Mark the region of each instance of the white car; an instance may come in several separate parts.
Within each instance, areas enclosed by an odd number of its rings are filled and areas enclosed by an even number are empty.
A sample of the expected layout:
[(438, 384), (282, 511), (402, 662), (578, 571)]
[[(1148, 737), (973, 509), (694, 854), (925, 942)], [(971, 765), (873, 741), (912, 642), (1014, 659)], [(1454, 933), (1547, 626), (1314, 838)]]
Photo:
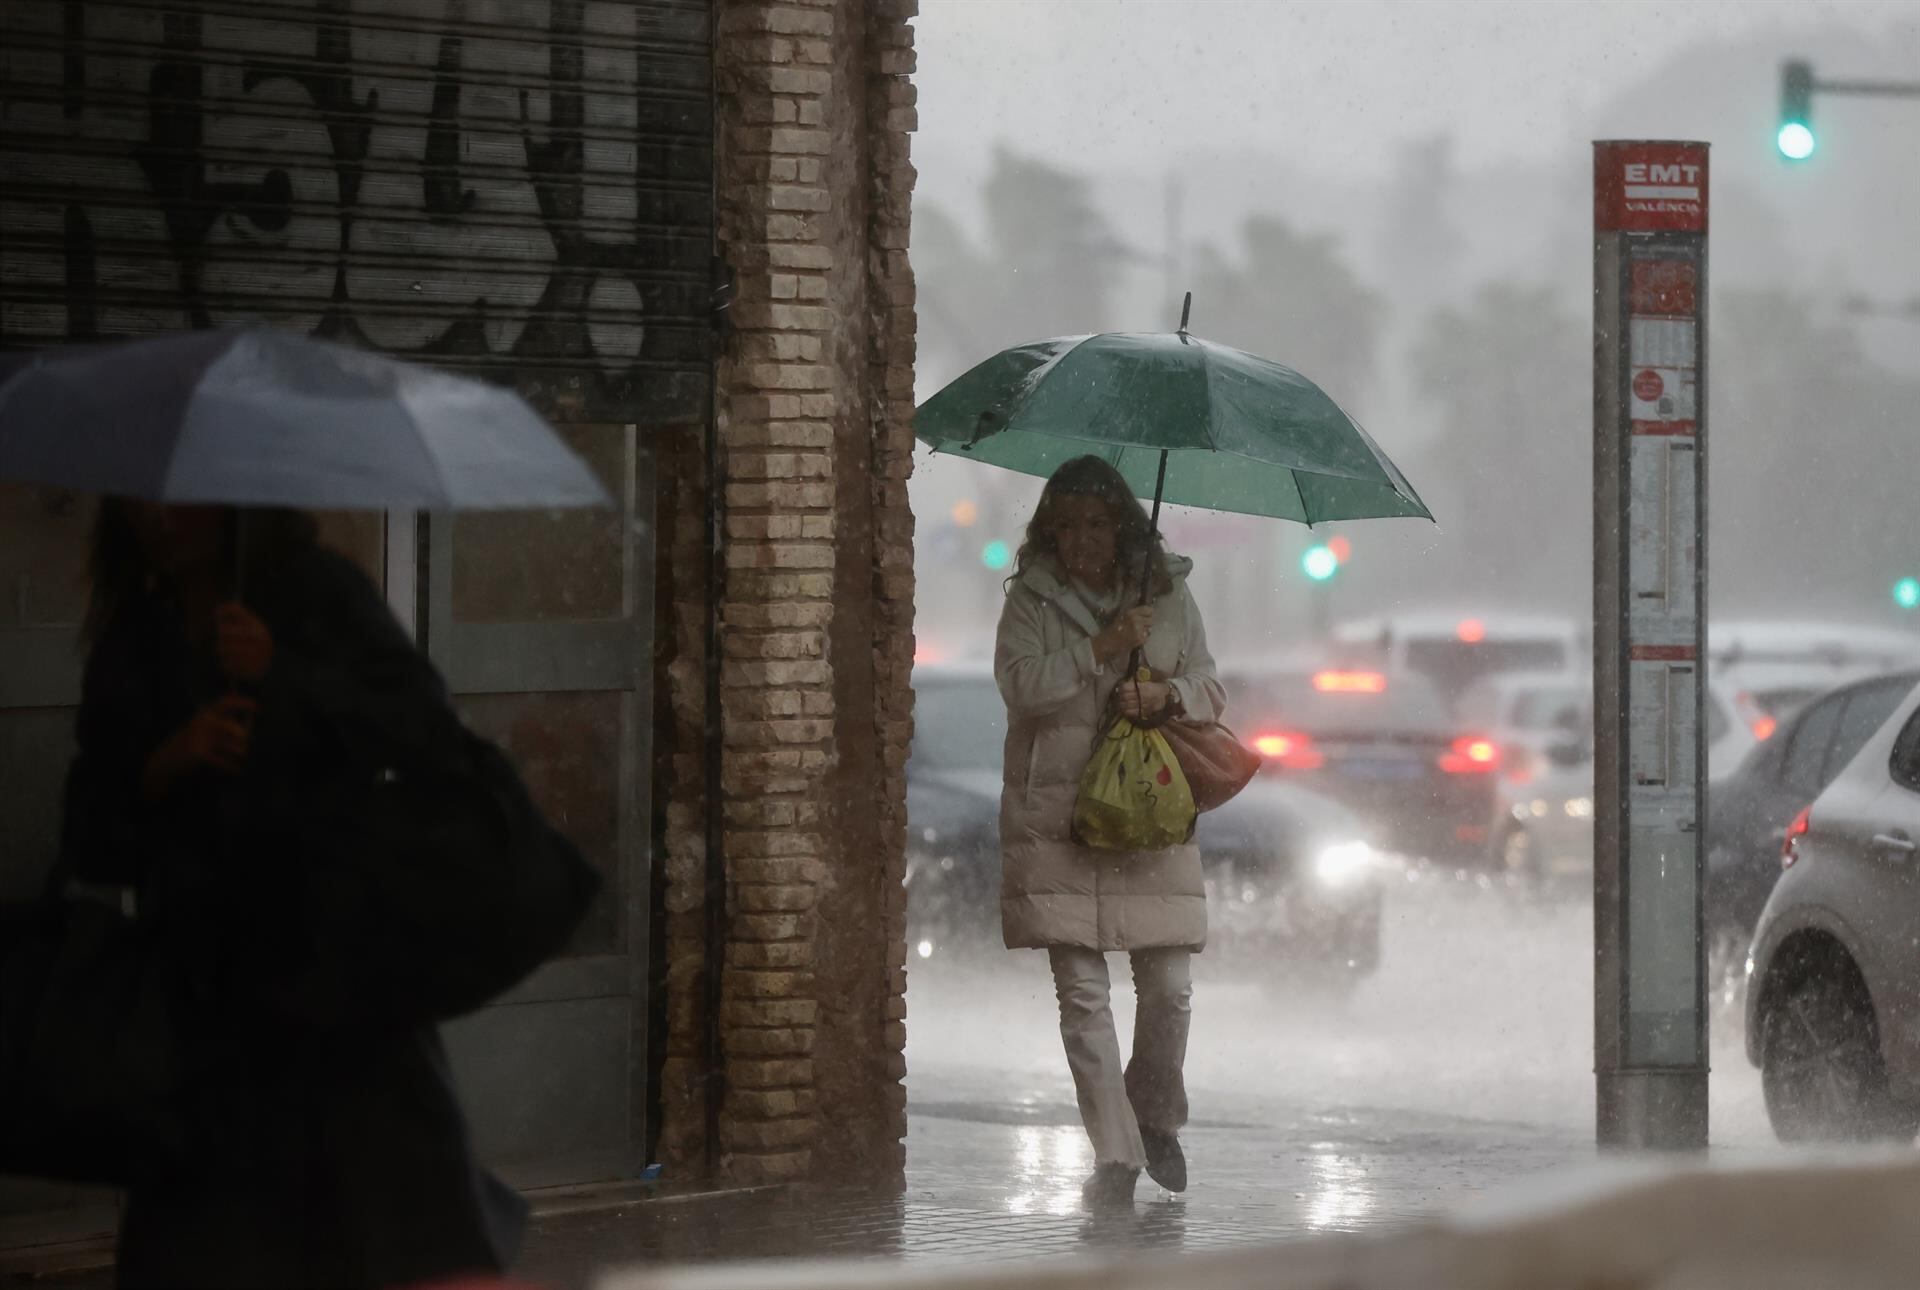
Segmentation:
[(1511, 672), (1576, 672), (1590, 666), (1592, 655), (1591, 633), (1584, 622), (1568, 617), (1488, 612), (1413, 612), (1341, 623), (1333, 629), (1333, 646), (1344, 665), (1371, 664), (1391, 673), (1413, 672), (1428, 676), (1450, 700), (1456, 700), (1484, 678)]
[(1591, 723), (1593, 684), (1590, 676), (1579, 672), (1516, 672), (1493, 675), (1472, 686), (1455, 706), (1461, 722), (1507, 749), (1523, 748), (1536, 754), (1585, 734)]
[(1709, 626), (1709, 676), (1725, 693), (1738, 696), (1764, 740), (1777, 724), (1815, 698), (1851, 682), (1920, 665), (1920, 636), (1904, 632), (1848, 624), (1717, 620)]
[(1708, 775), (1710, 782), (1717, 782), (1730, 775), (1755, 746), (1770, 739), (1777, 731), (1781, 718), (1770, 713), (1749, 695), (1727, 682), (1709, 677), (1705, 700), (1705, 730), (1708, 758)]
[(1845, 684), (1920, 665), (1920, 637), (1897, 631), (1842, 625), (1771, 622), (1714, 622), (1709, 631), (1709, 678), (1706, 705), (1709, 778), (1716, 782), (1730, 775), (1755, 745), (1769, 741), (1784, 722), (1816, 698)]
[(1910, 1141), (1920, 1127), (1920, 688), (1915, 689), (1816, 801), (1789, 826), (1780, 877), (1760, 917), (1748, 960), (1747, 1053), (1761, 1070), (1768, 1114), (1779, 1137), (1786, 1141), (1890, 1138)]
[(1758, 691), (1771, 670), (1804, 677), (1812, 672), (1847, 673), (1838, 677), (1836, 683), (1854, 679), (1854, 674), (1879, 673), (1920, 664), (1920, 637), (1910, 632), (1850, 624), (1716, 619), (1710, 623), (1708, 650), (1711, 665), (1730, 681)]

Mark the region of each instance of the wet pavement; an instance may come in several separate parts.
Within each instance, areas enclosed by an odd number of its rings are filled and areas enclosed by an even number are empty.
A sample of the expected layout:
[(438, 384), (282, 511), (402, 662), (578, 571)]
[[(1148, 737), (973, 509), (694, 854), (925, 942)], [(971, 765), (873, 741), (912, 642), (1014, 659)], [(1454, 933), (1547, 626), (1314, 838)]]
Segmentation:
[[(1597, 1163), (1592, 1141), (1590, 911), (1584, 903), (1524, 901), (1468, 877), (1409, 870), (1388, 893), (1381, 970), (1347, 998), (1319, 996), (1283, 974), (1215, 955), (1201, 959), (1187, 1068), (1194, 1119), (1183, 1135), (1193, 1174), (1190, 1191), (1174, 1199), (1143, 1178), (1132, 1208), (1089, 1213), (1078, 1190), (1092, 1163), (1059, 1047), (1045, 957), (1036, 953), (939, 954), (914, 966), (909, 987), (910, 1125), (906, 1192), (896, 1197), (815, 1189), (640, 1202), (545, 1216), (530, 1235), (518, 1273), (532, 1283), (571, 1290), (620, 1265), (745, 1259), (857, 1257), (979, 1262), (1097, 1253), (1215, 1249), (1326, 1233), (1384, 1231), (1504, 1195), (1535, 1193)], [(1729, 1011), (1714, 1030), (1713, 1156), (1734, 1162), (1777, 1156), (1760, 1104), (1757, 1077), (1740, 1054), (1738, 1015)], [(1114, 1003), (1125, 1043), (1132, 1004), (1118, 969)], [(65, 1285), (109, 1285), (100, 1273)]]
[(1003, 1106), (935, 1104), (911, 1116), (907, 1191), (897, 1198), (818, 1190), (636, 1205), (626, 1209), (546, 1220), (530, 1242), (519, 1272), (537, 1285), (587, 1286), (595, 1269), (610, 1265), (745, 1259), (872, 1257), (976, 1263), (1123, 1251), (1179, 1252), (1270, 1242), (1327, 1231), (1381, 1230), (1589, 1154), (1591, 1149), (1554, 1135), (1470, 1122), (1412, 1124), (1363, 1114), (1334, 1119), (1313, 1115), (1280, 1125), (1198, 1122), (1184, 1135), (1196, 1177), (1188, 1193), (1171, 1197), (1143, 1178), (1133, 1206), (1090, 1211), (1078, 1194), (1089, 1166), (1084, 1136), (1070, 1105), (1040, 1104), (1013, 1121)]
[[(910, 1126), (906, 1194), (891, 1199), (819, 1190), (549, 1221), (529, 1248), (523, 1271), (551, 1286), (587, 1285), (593, 1263), (858, 1256), (972, 1263), (1134, 1250), (1168, 1252), (1273, 1242), (1329, 1232), (1385, 1232), (1433, 1214), (1530, 1196), (1605, 1167), (1592, 1146), (1590, 907), (1578, 899), (1541, 903), (1461, 875), (1409, 867), (1388, 892), (1381, 970), (1346, 998), (1318, 994), (1287, 975), (1216, 954), (1201, 958), (1187, 1068), (1194, 1119), (1183, 1136), (1193, 1173), (1190, 1191), (1174, 1199), (1143, 1178), (1133, 1208), (1089, 1213), (1078, 1190), (1092, 1163), (1061, 1055), (1044, 955), (940, 952), (912, 967), (909, 990)], [(1760, 1104), (1757, 1078), (1739, 1051), (1738, 1012), (1729, 1009), (1715, 1024), (1714, 1159), (1737, 1162), (1777, 1156)], [(1125, 1044), (1131, 1004), (1117, 960), (1115, 1006)]]

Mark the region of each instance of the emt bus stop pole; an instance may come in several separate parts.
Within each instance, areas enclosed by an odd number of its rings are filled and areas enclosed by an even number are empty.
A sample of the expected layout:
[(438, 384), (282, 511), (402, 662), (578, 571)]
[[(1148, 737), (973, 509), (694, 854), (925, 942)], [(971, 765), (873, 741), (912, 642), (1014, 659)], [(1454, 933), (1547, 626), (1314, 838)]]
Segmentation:
[(1704, 900), (1705, 745), (1703, 739), (1707, 618), (1707, 146), (1700, 142), (1604, 141), (1594, 144), (1594, 582), (1595, 794), (1594, 911), (1596, 1129), (1602, 1147), (1689, 1149), (1707, 1145), (1708, 1072)]

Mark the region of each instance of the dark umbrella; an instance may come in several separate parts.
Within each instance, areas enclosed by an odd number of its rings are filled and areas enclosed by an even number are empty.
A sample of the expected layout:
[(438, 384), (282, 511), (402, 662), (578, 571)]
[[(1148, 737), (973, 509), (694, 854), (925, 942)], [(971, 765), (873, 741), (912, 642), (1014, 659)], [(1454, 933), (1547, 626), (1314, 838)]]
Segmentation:
[(318, 509), (469, 509), (606, 506), (612, 502), (587, 466), (518, 395), (508, 390), (345, 346), (266, 329), (236, 328), (171, 334), (132, 342), (70, 346), (8, 357), (0, 368), (0, 479), (175, 503)]

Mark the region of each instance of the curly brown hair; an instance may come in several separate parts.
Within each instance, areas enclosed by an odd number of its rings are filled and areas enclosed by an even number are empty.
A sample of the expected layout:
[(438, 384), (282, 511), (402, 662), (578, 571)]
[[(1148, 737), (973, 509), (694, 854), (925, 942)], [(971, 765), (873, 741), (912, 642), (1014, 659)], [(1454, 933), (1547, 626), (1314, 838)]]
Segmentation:
[(1047, 481), (1016, 556), (1014, 572), (1008, 583), (1022, 575), (1040, 557), (1057, 555), (1055, 533), (1059, 501), (1066, 497), (1097, 496), (1107, 504), (1115, 522), (1117, 564), (1130, 578), (1138, 575), (1143, 558), (1152, 564), (1151, 591), (1155, 598), (1173, 589), (1163, 542), (1152, 527), (1146, 510), (1134, 495), (1119, 470), (1099, 456), (1085, 455), (1063, 462)]

